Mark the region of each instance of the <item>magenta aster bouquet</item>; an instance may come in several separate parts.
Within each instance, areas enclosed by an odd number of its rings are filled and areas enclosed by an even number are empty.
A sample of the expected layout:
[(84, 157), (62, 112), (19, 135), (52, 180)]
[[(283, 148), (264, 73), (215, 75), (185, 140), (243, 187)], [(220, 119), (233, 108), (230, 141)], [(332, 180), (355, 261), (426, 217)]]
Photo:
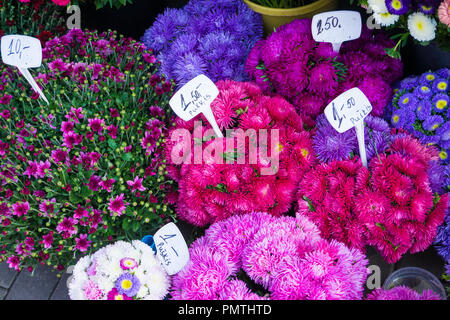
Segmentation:
[(425, 290), (420, 294), (414, 290), (409, 288), (405, 286), (399, 286), (391, 289), (387, 290), (380, 288), (373, 291), (367, 296), (366, 300), (441, 300), (441, 296), (430, 289)]
[(141, 44), (110, 31), (101, 34), (73, 29), (64, 36), (48, 41), (43, 51), (43, 63), (35, 77), (50, 102), (47, 106), (15, 70), (8, 68), (0, 76), (0, 159), (0, 222), (2, 226), (0, 237), (0, 258), (7, 261), (10, 267), (19, 270), (39, 263), (50, 265), (60, 270), (73, 261), (78, 253), (86, 253), (111, 241), (129, 238), (133, 239), (154, 231), (174, 217), (165, 197), (171, 187), (171, 182), (167, 177), (162, 155), (166, 126), (165, 122), (168, 117), (165, 112), (173, 85), (156, 75), (156, 66), (147, 62), (155, 58)]
[(429, 169), (433, 162), (438, 162), (438, 153), (436, 149), (422, 144), (416, 139), (405, 133), (400, 133), (392, 136), (392, 142), (386, 152), (380, 154), (369, 162), (369, 169), (365, 169), (357, 157), (349, 160), (335, 161), (317, 166), (314, 170), (306, 174), (300, 184), (298, 196), (299, 212), (310, 217), (317, 224), (325, 238), (335, 239), (355, 248), (363, 249), (365, 245), (374, 246), (388, 263), (395, 263), (406, 252), (414, 253), (424, 250), (431, 245), (436, 234), (438, 226), (443, 222), (449, 199), (448, 194), (433, 193), (430, 184)]
[(390, 84), (402, 75), (402, 65), (401, 61), (388, 57), (383, 50), (392, 43), (383, 35), (373, 36), (369, 30), (365, 29), (360, 39), (344, 43), (339, 54), (334, 52), (330, 43), (318, 43), (314, 41), (311, 32), (311, 19), (301, 19), (280, 27), (266, 39), (258, 41), (248, 57), (245, 68), (252, 80), (262, 87), (265, 93), (273, 93), (280, 94), (294, 104), (300, 113), (313, 119), (322, 113), (327, 104), (339, 94), (353, 87), (359, 87), (366, 95), (373, 106), (372, 115), (381, 116), (392, 95)]
[(69, 289), (69, 295), (72, 300), (162, 300), (167, 294), (170, 287), (170, 278), (160, 263), (151, 247), (140, 241), (135, 240), (131, 242), (119, 241), (102, 248), (93, 254), (82, 257), (76, 264), (73, 271), (73, 275), (68, 285)]
[(344, 244), (334, 241), (328, 241), (322, 238), (317, 227), (306, 216), (288, 217), (274, 217), (266, 213), (253, 213), (231, 217), (213, 224), (206, 230), (205, 235), (195, 241), (189, 249), (191, 259), (183, 269), (172, 278), (171, 299), (200, 300), (259, 300), (263, 299), (286, 300), (306, 300), (329, 299), (357, 300), (362, 299), (363, 290), (368, 271), (367, 267), (368, 261), (359, 250), (347, 248)]
[(186, 122), (178, 118), (169, 132), (170, 139), (166, 153), (169, 175), (178, 182), (179, 188), (176, 203), (177, 214), (182, 219), (197, 226), (203, 226), (229, 217), (234, 214), (243, 214), (261, 210), (277, 216), (287, 212), (291, 207), (301, 176), (312, 167), (315, 161), (310, 134), (304, 130), (302, 118), (296, 113), (294, 107), (282, 98), (265, 96), (255, 84), (225, 80), (217, 83), (220, 92), (218, 97), (212, 102), (211, 107), (220, 128), (228, 133), (224, 138), (217, 138), (203, 115)]
[(358, 0), (359, 4), (371, 12), (376, 23), (389, 30), (393, 30), (395, 33), (391, 39), (398, 39), (396, 45), (385, 50), (389, 55), (396, 58), (400, 58), (400, 48), (405, 46), (410, 36), (416, 42), (422, 45), (428, 45), (431, 41), (435, 41), (446, 51), (450, 50), (450, 36), (449, 32), (450, 22), (450, 0)]
[(68, 1), (62, 0), (63, 1), (37, 0), (0, 0), (0, 37), (6, 34), (21, 34), (36, 37), (41, 40), (43, 46), (46, 41), (54, 36), (62, 34), (66, 31), (66, 25), (64, 17), (65, 11), (62, 6), (66, 5)]

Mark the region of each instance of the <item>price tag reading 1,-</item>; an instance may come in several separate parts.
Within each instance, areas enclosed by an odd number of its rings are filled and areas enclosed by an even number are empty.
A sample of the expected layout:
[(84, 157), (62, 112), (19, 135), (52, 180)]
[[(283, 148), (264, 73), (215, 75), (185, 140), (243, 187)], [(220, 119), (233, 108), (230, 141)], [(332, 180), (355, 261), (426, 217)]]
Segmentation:
[(189, 121), (201, 113), (202, 113), (211, 125), (215, 133), (218, 137), (222, 138), (223, 134), (218, 126), (211, 109), (210, 105), (214, 99), (218, 96), (219, 92), (218, 88), (215, 85), (209, 78), (204, 75), (200, 75), (191, 80), (175, 93), (169, 102), (169, 104), (173, 110), (179, 117), (185, 121)]
[(40, 97), (49, 104), (47, 99), (39, 87), (27, 68), (36, 68), (41, 66), (42, 60), (42, 48), (40, 40), (32, 37), (21, 35), (6, 35), (1, 38), (1, 54), (3, 62), (6, 64), (17, 67), (21, 73), (29, 83), (34, 90), (39, 93)]
[(154, 234), (154, 240), (157, 252), (157, 255), (161, 263), (169, 275), (172, 275), (177, 273), (186, 265), (189, 260), (189, 253), (187, 245), (180, 231), (175, 224), (171, 222), (160, 229)]
[(360, 89), (355, 87), (343, 93), (333, 100), (325, 109), (325, 116), (334, 129), (341, 133), (342, 133), (354, 127), (356, 131), (358, 141), (360, 157), (364, 166), (367, 167), (367, 159), (365, 147), (364, 132), (364, 119), (372, 110), (372, 106), (369, 100)]
[(355, 11), (341, 10), (343, 11), (331, 11), (315, 15), (312, 20), (312, 34), (315, 41), (320, 42), (332, 42), (333, 50), (338, 53), (343, 42), (356, 39), (361, 36), (362, 26), (362, 20), (359, 12)]

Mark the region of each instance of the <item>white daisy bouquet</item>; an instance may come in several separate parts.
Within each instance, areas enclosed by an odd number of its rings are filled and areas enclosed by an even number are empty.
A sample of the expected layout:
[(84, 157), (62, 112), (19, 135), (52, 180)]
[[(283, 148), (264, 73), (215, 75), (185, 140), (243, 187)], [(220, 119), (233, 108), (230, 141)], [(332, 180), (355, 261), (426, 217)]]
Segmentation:
[[(367, 9), (369, 13), (373, 14), (374, 21), (382, 27), (391, 30), (395, 30), (395, 34), (391, 37), (398, 40), (395, 47), (386, 49), (386, 53), (391, 56), (396, 58), (400, 58), (400, 48), (404, 46), (410, 37), (416, 42), (422, 45), (426, 46), (432, 41), (436, 41), (443, 50), (450, 51), (450, 0), (358, 0), (358, 4)], [(350, 0), (351, 4), (355, 0)]]
[(151, 247), (139, 240), (130, 242), (118, 241), (80, 259), (75, 266), (73, 270), (73, 275), (68, 285), (69, 289), (69, 295), (72, 300), (163, 300), (167, 294), (170, 287), (170, 278), (160, 263)]

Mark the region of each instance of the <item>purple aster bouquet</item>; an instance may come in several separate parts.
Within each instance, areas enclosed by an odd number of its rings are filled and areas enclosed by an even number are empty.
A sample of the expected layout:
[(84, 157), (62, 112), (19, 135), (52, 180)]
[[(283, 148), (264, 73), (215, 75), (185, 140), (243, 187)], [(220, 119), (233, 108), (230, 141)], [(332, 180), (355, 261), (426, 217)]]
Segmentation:
[[(338, 133), (331, 125), (323, 113), (317, 118), (316, 129), (313, 139), (313, 147), (316, 155), (319, 160), (326, 163), (337, 160), (338, 161), (348, 159), (359, 153), (357, 138), (354, 130), (349, 130), (343, 133)], [(364, 120), (365, 136), (365, 145), (368, 161), (379, 154), (383, 153), (389, 146), (391, 141), (391, 136), (389, 124), (383, 119), (369, 115)]]
[(380, 288), (373, 291), (367, 296), (366, 300), (441, 300), (440, 295), (429, 289), (425, 290), (421, 293), (419, 293), (412, 289), (405, 286), (400, 286), (387, 290)]
[(390, 105), (386, 109), (385, 118), (390, 120), (393, 127), (398, 128), (404, 128), (424, 143), (437, 146), (440, 150), (440, 158), (444, 164), (449, 164), (450, 138), (450, 105), (449, 93), (450, 69), (445, 68), (434, 72), (427, 72), (421, 75), (409, 77), (402, 80), (397, 87), (396, 92)]
[[(410, 36), (416, 42), (422, 45), (427, 45), (432, 41), (436, 41), (443, 50), (450, 51), (450, 35), (449, 31), (450, 23), (450, 0), (358, 0), (358, 3), (370, 13), (372, 14), (374, 21), (382, 27), (393, 31), (392, 39), (396, 39), (397, 42), (395, 46), (386, 49), (386, 53), (395, 58), (400, 58), (400, 48), (405, 46)], [(350, 0), (351, 3), (355, 0)]]
[(173, 276), (171, 293), (172, 299), (194, 300), (259, 300), (263, 299), (286, 300), (314, 300), (318, 299), (361, 300), (368, 271), (367, 267), (368, 261), (359, 250), (347, 248), (344, 244), (336, 241), (327, 241), (321, 237), (319, 229), (306, 216), (288, 217), (274, 217), (266, 213), (253, 213), (243, 215), (237, 215), (213, 224), (206, 230), (205, 235), (195, 241), (190, 248), (190, 261), (179, 273)]
[(87, 253), (109, 242), (124, 239), (133, 239), (152, 232), (173, 219), (174, 213), (167, 204), (172, 182), (167, 177), (162, 155), (167, 117), (165, 113), (173, 85), (156, 74), (155, 57), (140, 43), (112, 32), (97, 33), (73, 29), (64, 36), (48, 41), (43, 51), (43, 64), (37, 71), (36, 79), (51, 104), (46, 105), (17, 71), (7, 68), (0, 75), (0, 221), (2, 228), (0, 236), (0, 259), (8, 262), (10, 267), (19, 270), (26, 267), (30, 270), (38, 263), (50, 265), (59, 270), (73, 262), (78, 253)]
[(161, 72), (171, 79), (175, 79), (178, 86), (183, 85), (199, 74), (205, 74), (214, 82), (223, 79), (230, 79), (238, 81), (246, 80), (244, 65), (246, 59), (252, 47), (262, 36), (263, 30), (261, 17), (240, 0), (220, 0), (216, 1), (196, 0), (191, 0), (183, 9), (168, 9), (157, 17), (155, 22), (145, 33), (141, 40), (149, 48), (153, 48), (157, 54), (157, 58), (161, 61)]
[(69, 289), (69, 295), (72, 300), (162, 300), (167, 294), (170, 287), (170, 277), (166, 272), (159, 261), (151, 247), (138, 240), (130, 242), (120, 241), (102, 248), (93, 254), (81, 258), (76, 264), (73, 271), (73, 275), (68, 285)]
[(314, 41), (311, 32), (311, 19), (301, 19), (282, 26), (270, 35), (267, 39), (258, 41), (248, 57), (245, 68), (252, 80), (262, 87), (266, 93), (279, 94), (295, 105), (299, 113), (311, 118), (309, 125), (314, 126), (314, 120), (337, 95), (353, 87), (359, 87), (365, 94), (373, 106), (372, 115), (381, 116), (385, 107), (392, 97), (392, 90), (390, 84), (401, 77), (403, 66), (401, 62), (386, 55), (384, 48), (390, 46), (393, 42), (381, 34), (374, 36), (368, 29), (364, 29), (361, 37), (357, 40), (345, 42), (338, 54), (334, 52), (330, 43), (318, 43)]

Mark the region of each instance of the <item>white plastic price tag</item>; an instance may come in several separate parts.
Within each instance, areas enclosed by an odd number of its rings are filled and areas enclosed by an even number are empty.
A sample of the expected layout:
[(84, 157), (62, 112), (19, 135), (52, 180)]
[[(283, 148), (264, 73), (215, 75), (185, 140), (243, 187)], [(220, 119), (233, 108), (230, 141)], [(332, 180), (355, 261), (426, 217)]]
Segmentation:
[(215, 119), (210, 105), (214, 99), (218, 96), (219, 92), (218, 88), (215, 85), (209, 78), (204, 75), (200, 75), (191, 80), (175, 93), (169, 102), (169, 104), (175, 113), (183, 120), (188, 121), (192, 119), (201, 113), (203, 113), (206, 118), (211, 125), (215, 133), (219, 137), (224, 137)]
[(29, 83), (34, 90), (39, 93), (40, 97), (49, 103), (45, 96), (29, 72), (28, 68), (36, 68), (41, 66), (42, 60), (42, 47), (39, 39), (22, 35), (6, 35), (1, 38), (1, 54), (3, 62), (6, 64), (17, 67), (21, 73)]
[(172, 275), (177, 273), (186, 265), (189, 260), (189, 253), (187, 245), (180, 231), (174, 223), (169, 223), (157, 231), (154, 235), (154, 240), (157, 252), (157, 255), (161, 263), (169, 275)]
[(360, 13), (356, 11), (340, 10), (342, 11), (331, 11), (318, 14), (313, 17), (312, 22), (312, 34), (315, 41), (320, 42), (328, 42), (332, 43), (334, 52), (338, 52), (343, 42), (356, 39), (361, 36), (362, 26), (362, 21)]
[(372, 106), (370, 102), (363, 92), (358, 88), (355, 87), (343, 93), (336, 98), (326, 107), (324, 112), (329, 123), (340, 133), (342, 133), (354, 127), (356, 131), (358, 142), (361, 160), (364, 166), (367, 167), (367, 160), (364, 137), (364, 119), (372, 110)]

